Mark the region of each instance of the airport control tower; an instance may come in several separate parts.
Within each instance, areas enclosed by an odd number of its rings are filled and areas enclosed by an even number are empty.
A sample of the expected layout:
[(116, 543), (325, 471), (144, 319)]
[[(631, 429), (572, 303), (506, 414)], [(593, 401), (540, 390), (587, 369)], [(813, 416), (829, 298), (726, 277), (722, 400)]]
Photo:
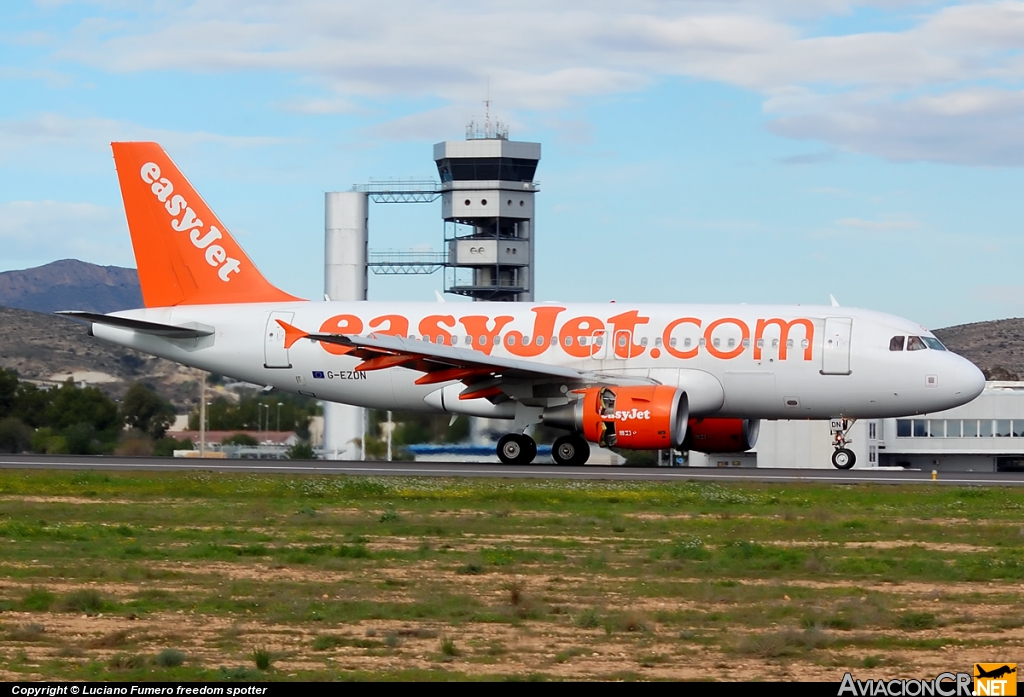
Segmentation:
[(492, 128), (489, 115), (481, 129), (472, 122), (468, 125), (466, 141), (447, 141), (434, 145), (434, 159), (438, 167), (447, 252), (445, 290), (479, 300), (502, 301), (534, 301), (534, 246), (535, 224), (534, 194), (539, 190), (533, 179), (541, 153), (540, 143), (508, 141), (508, 130), (499, 122)]

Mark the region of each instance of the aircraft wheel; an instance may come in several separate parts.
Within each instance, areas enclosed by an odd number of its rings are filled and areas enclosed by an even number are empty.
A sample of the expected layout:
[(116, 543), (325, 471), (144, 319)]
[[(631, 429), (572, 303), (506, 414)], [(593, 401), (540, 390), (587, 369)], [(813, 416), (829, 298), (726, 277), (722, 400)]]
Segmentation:
[(577, 436), (562, 436), (555, 441), (552, 447), (552, 458), (556, 464), (564, 466), (576, 466), (583, 465), (588, 461), (590, 454), (590, 448), (588, 443), (583, 439)]
[(502, 436), (497, 445), (497, 454), (501, 463), (512, 465), (522, 465), (529, 464), (536, 456), (536, 443), (531, 437), (524, 434), (513, 433)]
[(853, 467), (856, 461), (856, 457), (853, 451), (845, 448), (837, 448), (832, 455), (832, 462), (835, 467), (842, 470), (847, 470)]

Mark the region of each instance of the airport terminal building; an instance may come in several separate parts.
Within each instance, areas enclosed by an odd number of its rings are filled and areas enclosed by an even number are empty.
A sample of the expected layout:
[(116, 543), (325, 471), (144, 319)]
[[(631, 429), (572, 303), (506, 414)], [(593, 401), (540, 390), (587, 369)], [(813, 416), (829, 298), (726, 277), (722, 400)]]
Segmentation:
[[(851, 429), (852, 443), (848, 446), (856, 455), (856, 468), (877, 467), (899, 467), (943, 471), (968, 471), (981, 472), (1024, 471), (1024, 382), (987, 382), (984, 392), (972, 402), (950, 410), (908, 418), (860, 420)], [(756, 448), (747, 453), (706, 455), (692, 452), (688, 463), (692, 466), (723, 467), (763, 467), (831, 468), (832, 447), (828, 421), (762, 421)]]

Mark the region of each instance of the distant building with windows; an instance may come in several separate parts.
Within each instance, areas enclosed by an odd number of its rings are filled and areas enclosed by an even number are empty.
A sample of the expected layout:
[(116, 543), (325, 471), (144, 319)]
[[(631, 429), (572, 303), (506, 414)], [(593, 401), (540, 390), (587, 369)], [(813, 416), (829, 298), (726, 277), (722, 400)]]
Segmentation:
[[(1024, 471), (1024, 382), (987, 382), (984, 392), (970, 403), (946, 411), (906, 418), (859, 420), (851, 430), (852, 443), (848, 447), (857, 455), (856, 469), (874, 467), (898, 467), (944, 471), (972, 471), (979, 472)], [(755, 450), (746, 453), (706, 455), (694, 452), (690, 454), (689, 465), (712, 467), (782, 467), (831, 469), (832, 446), (828, 421), (775, 421), (763, 420)]]

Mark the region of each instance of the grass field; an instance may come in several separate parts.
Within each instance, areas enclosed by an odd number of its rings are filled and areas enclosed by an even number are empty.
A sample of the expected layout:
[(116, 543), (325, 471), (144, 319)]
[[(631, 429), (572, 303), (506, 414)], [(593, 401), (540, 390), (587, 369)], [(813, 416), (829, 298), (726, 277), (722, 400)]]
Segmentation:
[(922, 677), (946, 670), (969, 670), (974, 661), (1015, 661), (1024, 641), (1024, 490), (1008, 488), (465, 480), (260, 475), (3, 471), (0, 485), (0, 679), (176, 680), (399, 679), (705, 679), (838, 680), (847, 669), (857, 677)]

